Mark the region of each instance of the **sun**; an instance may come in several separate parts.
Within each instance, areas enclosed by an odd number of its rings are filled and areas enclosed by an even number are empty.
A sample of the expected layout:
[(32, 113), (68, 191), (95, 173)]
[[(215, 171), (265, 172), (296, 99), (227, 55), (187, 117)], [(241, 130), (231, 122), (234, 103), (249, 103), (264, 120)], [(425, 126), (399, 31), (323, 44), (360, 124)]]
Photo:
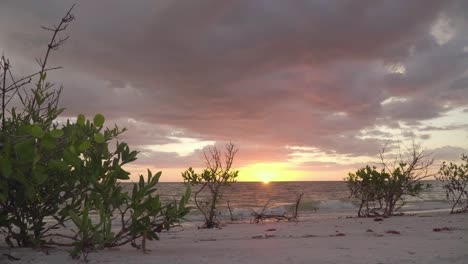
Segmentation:
[(278, 173), (272, 170), (266, 169), (265, 168), (255, 172), (256, 176), (257, 180), (258, 179), (265, 184), (271, 183), (269, 182), (274, 179), (278, 176)]
[(295, 179), (300, 174), (296, 171), (288, 169), (288, 163), (272, 162), (274, 163), (256, 163), (240, 168), (240, 176), (239, 181), (248, 181), (261, 182), (265, 184), (270, 183), (274, 181), (290, 181)]

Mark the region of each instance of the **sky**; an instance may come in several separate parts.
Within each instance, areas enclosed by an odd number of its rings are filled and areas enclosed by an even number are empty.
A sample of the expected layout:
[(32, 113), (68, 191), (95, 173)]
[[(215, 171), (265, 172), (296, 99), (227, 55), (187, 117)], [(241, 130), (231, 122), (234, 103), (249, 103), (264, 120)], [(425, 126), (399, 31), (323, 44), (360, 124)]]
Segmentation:
[(60, 105), (66, 109), (61, 118), (75, 118), (80, 112), (92, 118), (95, 113), (104, 113), (108, 125), (116, 124), (129, 130), (120, 138), (140, 152), (139, 159), (127, 168), (135, 176), (149, 169), (164, 172), (161, 181), (182, 181), (180, 173), (189, 167), (203, 168), (202, 150), (214, 145), (222, 148), (226, 142), (233, 142), (239, 149), (233, 166), (240, 170), (239, 181), (341, 180), (350, 172), (375, 161), (379, 152), (387, 142), (392, 150), (414, 141), (421, 143), (438, 165), (444, 160), (457, 161), (462, 153), (468, 153), (468, 1), (404, 0), (321, 1), (241, 0), (232, 1), (206, 0), (188, 1), (154, 0), (77, 0), (1, 0), (0, 5), (0, 51), (11, 59), (13, 70), (18, 76), (38, 70), (34, 59), (42, 55), (50, 35), (39, 27), (57, 23), (73, 2), (77, 4), (73, 12), (76, 19), (68, 28), (69, 39), (65, 46), (51, 55), (51, 66), (60, 65), (65, 68), (49, 74), (50, 80), (64, 87)]

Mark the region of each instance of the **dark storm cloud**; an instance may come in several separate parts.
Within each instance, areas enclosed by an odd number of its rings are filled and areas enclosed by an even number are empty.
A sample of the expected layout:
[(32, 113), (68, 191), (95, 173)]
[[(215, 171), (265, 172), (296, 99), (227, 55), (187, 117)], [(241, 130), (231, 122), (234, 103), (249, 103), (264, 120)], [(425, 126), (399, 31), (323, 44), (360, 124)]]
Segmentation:
[[(182, 136), (207, 140), (240, 142), (245, 155), (242, 162), (285, 160), (292, 153), (283, 146), (313, 146), (323, 150), (356, 156), (376, 154), (383, 142), (376, 138), (359, 138), (360, 131), (379, 125), (398, 127), (400, 121), (416, 124), (422, 120), (438, 117), (456, 107), (466, 107), (468, 100), (467, 84), (468, 53), (464, 49), (468, 46), (467, 7), (465, 1), (434, 1), (428, 0), (402, 1), (222, 1), (214, 0), (192, 1), (99, 1), (81, 0), (74, 11), (77, 19), (70, 27), (71, 39), (65, 47), (54, 55), (52, 62), (67, 67), (54, 75), (53, 80), (65, 85), (62, 102), (71, 117), (82, 111), (88, 115), (102, 111), (112, 121), (119, 122), (130, 128), (126, 139), (139, 146), (170, 143), (169, 136), (176, 130)], [(47, 37), (37, 26), (51, 24), (70, 6), (70, 0), (22, 1), (4, 0), (0, 5), (0, 42), (5, 52), (19, 58), (25, 66), (42, 50)], [(450, 17), (457, 32), (447, 43), (440, 46), (430, 32), (432, 27), (441, 16)], [(159, 158), (172, 167), (192, 160), (165, 153), (153, 153), (144, 159)], [(405, 74), (388, 72), (390, 67), (399, 63), (405, 66)], [(380, 104), (389, 97), (402, 97), (406, 100)], [(129, 117), (138, 123), (128, 122)]]

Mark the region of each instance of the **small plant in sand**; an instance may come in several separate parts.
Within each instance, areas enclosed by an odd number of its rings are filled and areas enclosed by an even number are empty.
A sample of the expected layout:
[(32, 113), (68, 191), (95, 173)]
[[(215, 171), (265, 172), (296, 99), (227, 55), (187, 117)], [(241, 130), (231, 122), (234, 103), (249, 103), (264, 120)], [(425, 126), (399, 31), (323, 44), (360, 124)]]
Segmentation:
[[(101, 114), (96, 114), (92, 120), (86, 120), (85, 116), (79, 115), (75, 123), (69, 120), (61, 124), (56, 121), (63, 109), (58, 107), (61, 89), (55, 90), (52, 84), (46, 81), (48, 72), (59, 67), (47, 67), (48, 58), (52, 51), (57, 49), (69, 38), (58, 39), (59, 35), (74, 18), (70, 9), (57, 26), (45, 29), (52, 31), (53, 35), (48, 45), (45, 57), (38, 60), (40, 68), (38, 72), (24, 77), (15, 78), (10, 61), (3, 56), (0, 61), (1, 92), (0, 137), (0, 234), (10, 247), (34, 247), (38, 248), (54, 245), (64, 245), (73, 247), (71, 254), (75, 257), (86, 256), (90, 251), (129, 244), (145, 249), (145, 240), (158, 239), (157, 233), (174, 225), (189, 211), (186, 205), (190, 197), (190, 187), (180, 201), (163, 205), (155, 191), (161, 172), (153, 175), (149, 170), (147, 178), (140, 176), (139, 182), (134, 184), (132, 193), (125, 191), (121, 185), (119, 180), (128, 180), (130, 173), (123, 169), (124, 165), (136, 160), (137, 152), (131, 151), (126, 143), (115, 141), (125, 130), (116, 126), (111, 129), (104, 127), (105, 119)], [(19, 107), (10, 107), (9, 104), (15, 96), (19, 101)], [(34, 86), (28, 87), (34, 78), (38, 78)], [(110, 143), (115, 143), (115, 149), (108, 148)], [(65, 232), (56, 232), (61, 226)], [(139, 239), (143, 242), (140, 246), (136, 244)]]
[(451, 213), (459, 213), (468, 211), (468, 155), (463, 154), (461, 159), (464, 162), (459, 165), (452, 163), (448, 164), (444, 161), (436, 178), (443, 183), (443, 187), (446, 192), (446, 197), (452, 201)]
[(363, 216), (367, 217), (380, 215), (385, 216), (391, 216), (406, 203), (405, 198), (408, 196), (417, 196), (424, 190), (431, 186), (420, 182), (424, 179), (433, 176), (430, 172), (430, 167), (434, 161), (422, 150), (420, 145), (413, 143), (412, 147), (408, 148), (405, 154), (397, 154), (394, 158), (390, 160), (386, 158), (385, 146), (380, 154), (381, 168), (367, 166), (358, 170), (354, 173), (349, 173), (345, 180), (351, 193), (351, 197), (359, 199), (360, 203), (358, 214), (359, 217)]
[[(238, 171), (232, 169), (234, 158), (238, 150), (233, 143), (228, 143), (224, 153), (224, 161), (222, 157), (223, 153), (215, 146), (209, 148), (203, 151), (206, 168), (201, 173), (197, 173), (191, 168), (182, 173), (183, 178), (185, 183), (194, 186), (201, 186), (194, 194), (195, 205), (203, 215), (205, 219), (204, 227), (209, 228), (217, 227), (218, 223), (216, 220), (217, 211), (216, 207), (221, 197), (223, 186), (227, 186), (235, 182), (238, 175)], [(209, 191), (209, 199), (201, 199), (197, 196), (207, 188)]]

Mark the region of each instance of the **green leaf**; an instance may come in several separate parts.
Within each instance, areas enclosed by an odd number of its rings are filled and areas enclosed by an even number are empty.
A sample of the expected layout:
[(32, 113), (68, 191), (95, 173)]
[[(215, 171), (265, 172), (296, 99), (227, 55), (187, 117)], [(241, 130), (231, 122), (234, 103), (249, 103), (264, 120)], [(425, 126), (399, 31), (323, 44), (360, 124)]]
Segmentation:
[(93, 122), (96, 127), (100, 127), (104, 124), (105, 120), (104, 116), (101, 114), (96, 114), (94, 117)]
[(85, 123), (85, 116), (83, 114), (79, 114), (77, 120), (77, 124), (82, 125), (86, 124)]
[(41, 141), (41, 146), (46, 150), (53, 150), (56, 146), (56, 140), (49, 135), (47, 135), (43, 137)]
[(33, 140), (30, 139), (28, 140), (21, 141), (14, 146), (16, 154), (19, 158), (20, 162), (25, 163), (33, 162), (35, 155)]
[(42, 138), (44, 136), (44, 132), (41, 127), (37, 126), (38, 125), (33, 125), (31, 128), (31, 135), (35, 138)]
[(2, 176), (7, 177), (9, 177), (13, 172), (11, 161), (9, 160), (7, 156), (2, 157), (1, 155), (0, 158), (0, 163)]
[(64, 135), (64, 131), (60, 129), (55, 129), (51, 131), (50, 132), (50, 136), (53, 138), (59, 138), (63, 136)]
[(186, 204), (189, 200), (191, 196), (192, 191), (190, 187), (191, 186), (188, 186), (184, 195), (185, 201)]
[(105, 141), (104, 135), (103, 134), (98, 132), (98, 133), (95, 134), (94, 137), (95, 142), (101, 144), (99, 143), (104, 143)]
[(140, 175), (139, 182), (139, 187), (140, 189), (144, 188), (145, 184), (145, 183), (144, 179), (142, 175)]
[(155, 181), (155, 183), (158, 183), (162, 173), (161, 171), (157, 172), (153, 177), (153, 181)]
[(79, 145), (78, 149), (79, 151), (80, 152), (85, 152), (90, 146), (91, 148), (91, 143), (87, 141), (83, 142)]
[(68, 214), (73, 222), (74, 222), (75, 225), (80, 228), (81, 226), (81, 221), (80, 219), (74, 211), (70, 210), (69, 209)]
[(25, 189), (25, 192), (24, 192), (27, 199), (32, 199), (35, 193), (34, 187), (30, 184), (26, 184), (24, 185)]
[(48, 175), (42, 172), (36, 170), (35, 172), (34, 170), (34, 178), (36, 183), (41, 184), (45, 182), (47, 180), (48, 176)]
[(130, 173), (125, 171), (126, 170), (120, 169), (118, 175), (117, 173), (117, 177), (116, 178), (120, 180), (126, 180), (130, 179), (129, 174), (130, 176)]
[(63, 152), (63, 161), (67, 164), (74, 166), (78, 166), (79, 165), (81, 160), (80, 159), (77, 155), (73, 153), (69, 150), (68, 149)]

